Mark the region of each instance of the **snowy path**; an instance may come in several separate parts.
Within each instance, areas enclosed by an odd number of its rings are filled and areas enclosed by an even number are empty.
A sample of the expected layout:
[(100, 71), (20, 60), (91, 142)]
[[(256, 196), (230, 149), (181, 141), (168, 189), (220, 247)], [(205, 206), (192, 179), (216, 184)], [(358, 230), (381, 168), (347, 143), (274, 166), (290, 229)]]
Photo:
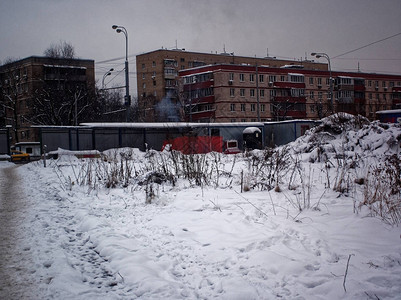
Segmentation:
[(35, 265), (33, 260), (32, 249), (26, 238), (27, 226), (30, 222), (27, 215), (27, 211), (30, 204), (26, 202), (24, 193), (21, 187), (21, 181), (17, 173), (16, 166), (12, 164), (5, 164), (7, 168), (0, 168), (0, 266), (0, 299), (27, 299), (33, 296), (37, 297), (41, 294), (38, 289), (38, 285)]
[[(113, 274), (109, 269), (108, 262), (101, 258), (90, 241), (89, 236), (79, 230), (76, 215), (76, 207), (70, 207), (71, 203), (65, 201), (52, 186), (49, 178), (43, 178), (39, 173), (35, 180), (23, 180), (17, 166), (3, 163), (0, 167), (0, 184), (1, 200), (0, 221), (0, 257), (0, 299), (93, 299), (97, 298), (110, 299), (119, 299), (129, 295), (129, 291), (124, 290), (121, 277), (117, 274)], [(47, 181), (49, 185), (42, 185)]]

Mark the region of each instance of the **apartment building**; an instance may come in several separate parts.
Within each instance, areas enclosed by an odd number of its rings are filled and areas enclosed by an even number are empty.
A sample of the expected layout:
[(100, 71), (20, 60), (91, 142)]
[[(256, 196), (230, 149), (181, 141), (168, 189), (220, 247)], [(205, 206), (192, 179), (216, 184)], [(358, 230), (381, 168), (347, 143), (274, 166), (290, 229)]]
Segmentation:
[(38, 141), (38, 137), (35, 131), (31, 127), (30, 116), (33, 104), (33, 98), (37, 96), (37, 92), (45, 88), (59, 90), (91, 89), (95, 87), (94, 60), (53, 58), (45, 57), (32, 56), (0, 66), (0, 127), (5, 127), (9, 128), (12, 138), (11, 143), (21, 142)]
[(159, 106), (164, 97), (173, 102), (173, 106), (178, 107), (180, 99), (179, 91), (178, 75), (180, 70), (194, 68), (208, 65), (219, 64), (262, 66), (266, 66), (274, 68), (287, 67), (299, 68), (313, 70), (328, 70), (327, 64), (306, 60), (302, 61), (288, 60), (283, 60), (270, 57), (260, 58), (253, 57), (237, 56), (232, 53), (208, 53), (190, 52), (183, 49), (170, 50), (164, 49), (156, 50), (136, 56), (138, 102), (141, 118), (139, 121), (146, 121), (150, 122), (160, 120), (160, 110), (166, 112), (166, 105)]
[(321, 70), (301, 69), (297, 67), (274, 67), (242, 65), (216, 64), (179, 71), (180, 81), (180, 93), (184, 103), (185, 117), (187, 121), (198, 122), (245, 122), (296, 119), (319, 119), (335, 112), (341, 111), (365, 116), (372, 120), (376, 118), (376, 111), (401, 108), (401, 75), (394, 75), (363, 73), (337, 72), (331, 72), (331, 82), (329, 70)]

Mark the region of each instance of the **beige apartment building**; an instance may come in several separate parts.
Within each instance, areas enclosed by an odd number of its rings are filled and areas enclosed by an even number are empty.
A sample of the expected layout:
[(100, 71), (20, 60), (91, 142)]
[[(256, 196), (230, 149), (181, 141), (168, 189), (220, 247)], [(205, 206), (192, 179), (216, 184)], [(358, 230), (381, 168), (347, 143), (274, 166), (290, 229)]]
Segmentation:
[(306, 69), (288, 66), (283, 68), (249, 65), (215, 64), (180, 71), (180, 92), (183, 105), (185, 120), (195, 122), (244, 122), (298, 119), (319, 119), (335, 112), (341, 111), (365, 116), (371, 119), (376, 119), (376, 111), (401, 108), (401, 75), (374, 74), (370, 73), (330, 72), (326, 70)]
[(324, 63), (320, 63), (307, 60), (302, 61), (288, 60), (283, 60), (270, 57), (261, 58), (253, 57), (237, 56), (233, 53), (205, 53), (185, 51), (184, 49), (169, 50), (165, 49), (156, 50), (136, 56), (138, 100), (138, 104), (140, 115), (140, 121), (144, 121), (151, 122), (160, 120), (160, 111), (165, 112), (165, 106), (158, 107), (162, 100), (166, 97), (172, 101), (177, 108), (178, 104), (177, 101), (180, 101), (178, 76), (179, 71), (209, 65), (219, 64), (261, 66), (275, 68), (291, 68), (327, 71), (329, 66)]

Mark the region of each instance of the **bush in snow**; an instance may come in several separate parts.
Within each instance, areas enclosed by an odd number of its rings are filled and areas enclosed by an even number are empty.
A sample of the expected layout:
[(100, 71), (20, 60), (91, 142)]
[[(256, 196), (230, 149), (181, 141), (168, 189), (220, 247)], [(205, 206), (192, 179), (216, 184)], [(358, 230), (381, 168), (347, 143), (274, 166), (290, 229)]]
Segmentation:
[(384, 166), (374, 166), (368, 174), (364, 189), (364, 199), (359, 204), (359, 211), (365, 206), (369, 208), (370, 215), (380, 218), (387, 223), (393, 225), (397, 225), (401, 223), (401, 161), (398, 155), (393, 155), (385, 162)]

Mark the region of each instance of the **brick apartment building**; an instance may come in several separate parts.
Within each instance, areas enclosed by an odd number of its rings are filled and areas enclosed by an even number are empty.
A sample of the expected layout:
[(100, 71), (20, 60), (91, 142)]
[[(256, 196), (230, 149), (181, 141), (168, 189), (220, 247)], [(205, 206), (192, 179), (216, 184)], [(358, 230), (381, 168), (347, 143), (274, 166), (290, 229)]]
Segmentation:
[[(236, 56), (232, 53), (224, 53), (220, 54), (214, 53), (207, 53), (191, 52), (183, 50), (174, 50), (160, 49), (136, 56), (138, 100), (139, 111), (141, 116), (139, 121), (146, 121), (151, 122), (160, 120), (158, 110), (158, 106), (166, 96), (176, 102), (179, 98), (178, 92), (179, 88), (178, 79), (179, 71), (186, 69), (208, 65), (219, 64), (268, 66), (273, 68), (277, 68), (285, 66), (302, 67), (303, 69), (318, 70), (328, 70), (327, 64), (307, 60), (303, 61), (285, 60), (277, 59), (269, 57), (263, 58)], [(162, 106), (159, 110), (165, 110), (165, 106)]]
[[(332, 72), (332, 88), (330, 89), (330, 72), (326, 70), (317, 70), (286, 67), (279, 68), (260, 66), (219, 64), (205, 66), (179, 71), (180, 81), (180, 93), (184, 103), (186, 120), (194, 122), (245, 122), (294, 119), (298, 118), (319, 119), (334, 112), (341, 111), (365, 116), (372, 120), (376, 118), (376, 111), (383, 110), (401, 108), (401, 75), (394, 75), (363, 73)], [(333, 90), (333, 98), (330, 97), (330, 90)]]
[(95, 87), (94, 60), (75, 59), (55, 58), (32, 56), (0, 66), (0, 128), (5, 126), (11, 129), (12, 143), (20, 142), (39, 141), (35, 131), (30, 126), (32, 125), (28, 117), (31, 112), (32, 106), (32, 100), (36, 92), (46, 87), (59, 90), (66, 89), (90, 89)]

